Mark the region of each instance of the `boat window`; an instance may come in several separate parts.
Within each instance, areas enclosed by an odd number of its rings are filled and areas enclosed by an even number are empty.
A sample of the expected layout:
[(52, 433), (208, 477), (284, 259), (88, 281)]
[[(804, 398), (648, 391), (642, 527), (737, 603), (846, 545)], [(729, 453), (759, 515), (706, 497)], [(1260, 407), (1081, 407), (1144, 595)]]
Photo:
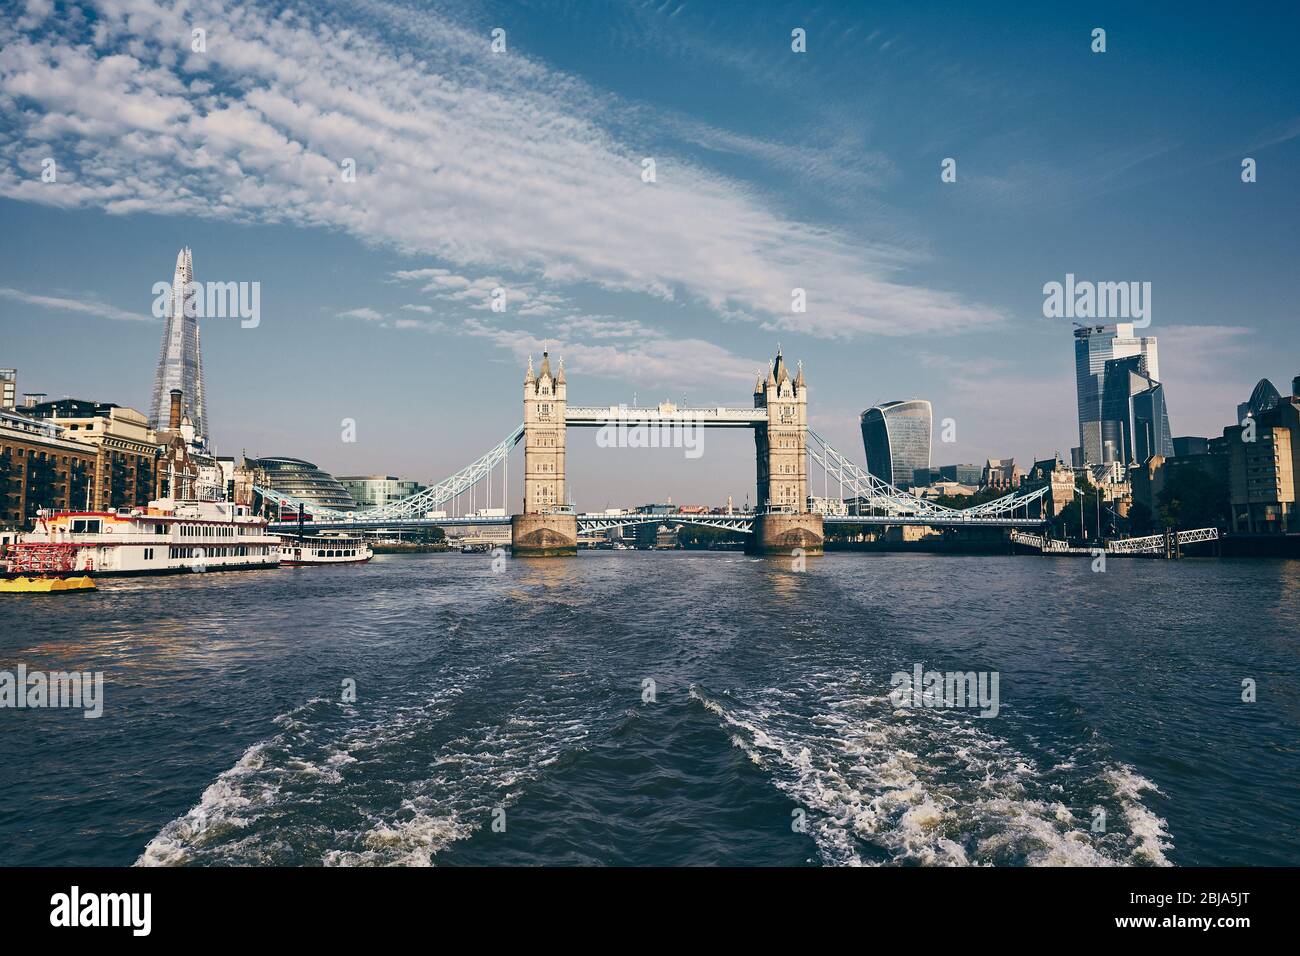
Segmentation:
[(101, 533), (101, 519), (74, 519), (72, 523), (72, 534), (97, 534)]

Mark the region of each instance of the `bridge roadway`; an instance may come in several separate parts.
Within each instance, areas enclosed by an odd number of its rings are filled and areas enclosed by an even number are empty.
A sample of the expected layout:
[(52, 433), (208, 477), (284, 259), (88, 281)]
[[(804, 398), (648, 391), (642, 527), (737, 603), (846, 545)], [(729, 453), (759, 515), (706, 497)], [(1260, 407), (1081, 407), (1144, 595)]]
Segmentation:
[[(267, 525), (270, 532), (291, 535), (301, 528), (306, 532), (337, 530), (357, 531), (404, 530), (449, 526), (468, 527), (510, 526), (511, 516), (469, 516), (465, 517), (384, 519), (331, 519), (307, 521), (300, 526), (297, 522), (273, 522)], [(823, 519), (824, 525), (909, 526), (927, 526), (939, 528), (1041, 528), (1045, 520), (1037, 518), (900, 516), (855, 515), (826, 515)], [(585, 534), (646, 523), (693, 524), (750, 534), (752, 515), (693, 515), (677, 514), (655, 515), (609, 515), (596, 513), (577, 515), (579, 534)]]
[(601, 427), (609, 425), (681, 425), (740, 428), (753, 428), (768, 423), (768, 411), (764, 408), (738, 407), (679, 407), (672, 403), (663, 403), (655, 407), (645, 407), (621, 405), (601, 406), (587, 406), (567, 405), (565, 413), (565, 424), (571, 426)]

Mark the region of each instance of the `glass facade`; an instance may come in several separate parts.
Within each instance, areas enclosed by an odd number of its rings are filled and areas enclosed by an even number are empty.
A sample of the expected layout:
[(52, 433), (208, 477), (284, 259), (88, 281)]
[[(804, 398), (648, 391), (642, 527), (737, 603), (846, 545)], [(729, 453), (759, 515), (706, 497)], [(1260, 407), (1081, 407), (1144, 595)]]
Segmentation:
[(171, 299), (165, 320), (157, 367), (148, 426), (158, 432), (168, 426), (171, 389), (181, 389), (185, 409), (191, 420), (200, 446), (206, 448), (209, 432), (206, 414), (205, 391), (198, 320), (192, 308), (186, 309), (186, 291), (193, 282), (193, 268), (191, 251), (186, 247), (178, 254), (171, 292)]
[(390, 503), (410, 496), (424, 489), (425, 486), (417, 482), (399, 479), (395, 476), (339, 476), (338, 481), (360, 508), (382, 507)]
[(250, 460), (249, 465), (263, 473), (270, 489), (305, 501), (318, 506), (350, 511), (356, 507), (354, 501), (339, 481), (310, 462), (288, 457), (273, 457)]
[(929, 471), (930, 465), (932, 414), (930, 402), (922, 400), (888, 402), (863, 411), (860, 420), (868, 473), (900, 489), (911, 488), (917, 470)]
[(1105, 366), (1112, 359), (1136, 356), (1141, 359), (1141, 371), (1155, 382), (1159, 377), (1157, 342), (1154, 337), (1134, 337), (1132, 323), (1091, 326), (1075, 330), (1075, 357), (1080, 449), (1082, 460), (1089, 463), (1105, 463), (1106, 441), (1115, 442), (1115, 454), (1119, 453), (1120, 445), (1112, 429), (1109, 435), (1102, 423), (1107, 420), (1103, 412)]
[(1102, 419), (1100, 425), (1103, 447), (1102, 463), (1113, 460), (1125, 465), (1144, 463), (1155, 454), (1172, 459), (1174, 451), (1162, 385), (1143, 372), (1144, 362), (1140, 355), (1106, 361), (1103, 377)]

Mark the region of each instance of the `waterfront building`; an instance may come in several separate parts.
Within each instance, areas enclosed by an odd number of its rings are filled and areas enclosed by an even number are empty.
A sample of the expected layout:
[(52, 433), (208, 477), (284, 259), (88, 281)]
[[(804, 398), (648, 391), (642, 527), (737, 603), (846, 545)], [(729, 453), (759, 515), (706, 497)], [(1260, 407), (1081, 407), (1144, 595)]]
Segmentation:
[(1050, 486), (1047, 500), (1050, 517), (1056, 517), (1075, 498), (1075, 473), (1057, 454), (1051, 458), (1036, 460), (1028, 475), (1021, 483), (1022, 491), (1031, 487), (1035, 489), (1046, 484)]
[(156, 478), (159, 455), (157, 440), (142, 412), (110, 403), (67, 398), (33, 405), (24, 412), (33, 418), (50, 421), (63, 430), (63, 437), (95, 448), (95, 463), (92, 471), (89, 492), (85, 499), (74, 502), (76, 507), (88, 510), (105, 511), (145, 507), (156, 495)]
[(384, 506), (417, 493), (427, 487), (419, 483), (387, 475), (374, 476), (339, 476), (338, 481), (356, 504), (357, 508), (364, 509)]
[(911, 488), (917, 469), (930, 469), (932, 417), (931, 405), (927, 400), (887, 401), (861, 413), (860, 423), (868, 472), (880, 480), (904, 490)]
[(31, 526), (39, 509), (83, 509), (99, 452), (91, 446), (67, 438), (65, 429), (48, 419), (40, 419), (8, 410), (0, 410), (0, 528), (23, 529)]
[(1296, 512), (1296, 475), (1300, 468), (1300, 376), (1292, 382), (1292, 395), (1253, 415), (1249, 430), (1240, 423), (1225, 429), (1223, 435), (1229, 458), (1229, 489), (1232, 530), (1255, 533), (1300, 533), (1300, 519)]
[(1102, 424), (1103, 418), (1102, 409), (1106, 363), (1113, 359), (1140, 355), (1142, 373), (1154, 381), (1159, 381), (1158, 351), (1155, 336), (1134, 337), (1132, 322), (1082, 327), (1075, 330), (1075, 361), (1079, 438), (1078, 453), (1071, 456), (1076, 465), (1106, 462)]
[(169, 416), (171, 391), (179, 389), (186, 400), (185, 412), (194, 426), (198, 446), (206, 448), (210, 435), (205, 402), (205, 390), (198, 320), (193, 307), (187, 308), (187, 291), (193, 283), (193, 267), (191, 251), (187, 246), (178, 253), (167, 313), (165, 319), (148, 423), (155, 431), (161, 431)]
[(0, 410), (14, 411), (17, 406), (17, 370), (13, 368), (0, 368)]
[(335, 478), (312, 463), (301, 459), (286, 457), (266, 457), (247, 460), (246, 465), (257, 474), (253, 484), (305, 501), (308, 505), (345, 511), (354, 510), (357, 505), (342, 484)]
[(1018, 488), (1023, 477), (1023, 472), (1016, 467), (1014, 458), (1007, 459), (987, 459), (981, 474), (980, 487), (1010, 492)]

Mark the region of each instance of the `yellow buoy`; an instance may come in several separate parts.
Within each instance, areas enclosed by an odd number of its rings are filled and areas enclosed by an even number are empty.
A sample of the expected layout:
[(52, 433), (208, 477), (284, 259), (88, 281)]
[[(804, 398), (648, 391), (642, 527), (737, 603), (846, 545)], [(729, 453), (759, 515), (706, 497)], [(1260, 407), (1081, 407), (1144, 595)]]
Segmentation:
[(88, 576), (64, 578), (50, 577), (0, 579), (0, 593), (52, 593), (69, 591), (94, 590), (96, 586), (93, 580)]

